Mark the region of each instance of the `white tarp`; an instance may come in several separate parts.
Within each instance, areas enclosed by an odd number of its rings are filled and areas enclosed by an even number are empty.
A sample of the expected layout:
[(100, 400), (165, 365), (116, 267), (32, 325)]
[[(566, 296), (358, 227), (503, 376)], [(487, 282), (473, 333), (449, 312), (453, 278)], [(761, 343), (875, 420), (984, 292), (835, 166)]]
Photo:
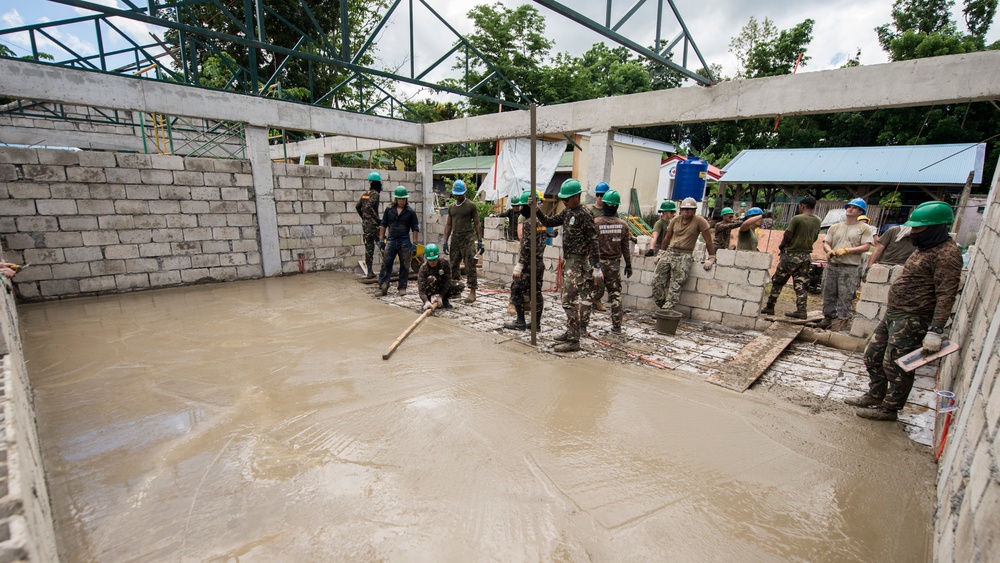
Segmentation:
[[(495, 201), (504, 197), (518, 196), (530, 187), (531, 181), (530, 150), (531, 146), (530, 139), (518, 138), (505, 141), (495, 164), (485, 178), (478, 191), (486, 201)], [(566, 149), (567, 142), (536, 141), (536, 188), (544, 192), (554, 175), (559, 162)], [(494, 176), (496, 176), (496, 184), (494, 189)], [(499, 174), (495, 173), (499, 165)]]

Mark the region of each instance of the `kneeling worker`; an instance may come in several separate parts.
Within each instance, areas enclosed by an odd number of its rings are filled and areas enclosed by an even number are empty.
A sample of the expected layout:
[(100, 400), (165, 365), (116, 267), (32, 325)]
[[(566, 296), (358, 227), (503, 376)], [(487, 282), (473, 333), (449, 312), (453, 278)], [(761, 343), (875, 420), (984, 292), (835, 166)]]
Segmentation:
[(425, 260), (418, 271), (417, 280), (419, 295), (425, 309), (429, 309), (433, 306), (446, 309), (451, 308), (450, 298), (460, 295), (464, 289), (464, 284), (452, 282), (452, 267), (448, 260), (440, 257), (440, 251), (436, 244), (431, 243), (425, 246)]

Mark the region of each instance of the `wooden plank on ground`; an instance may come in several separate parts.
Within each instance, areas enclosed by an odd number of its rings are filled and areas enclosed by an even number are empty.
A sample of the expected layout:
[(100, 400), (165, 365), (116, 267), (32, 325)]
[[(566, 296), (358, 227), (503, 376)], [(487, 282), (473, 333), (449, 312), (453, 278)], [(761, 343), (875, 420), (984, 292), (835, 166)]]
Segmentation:
[(708, 378), (709, 382), (740, 392), (745, 391), (771, 364), (780, 354), (798, 335), (803, 329), (803, 325), (780, 322), (775, 322), (759, 336), (745, 346), (736, 356), (725, 363), (717, 373)]
[(806, 319), (797, 319), (788, 317), (783, 314), (777, 315), (760, 315), (760, 318), (771, 321), (791, 323), (792, 324), (805, 324), (811, 322), (816, 322), (823, 319), (823, 315), (821, 311), (809, 311)]

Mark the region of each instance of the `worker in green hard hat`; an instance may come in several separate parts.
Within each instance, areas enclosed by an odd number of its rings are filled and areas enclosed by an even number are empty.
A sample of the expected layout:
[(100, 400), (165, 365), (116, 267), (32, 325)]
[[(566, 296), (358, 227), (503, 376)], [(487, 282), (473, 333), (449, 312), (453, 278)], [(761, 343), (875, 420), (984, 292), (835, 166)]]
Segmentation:
[(649, 248), (645, 253), (646, 258), (657, 254), (658, 242), (662, 240), (664, 236), (670, 221), (676, 215), (677, 207), (674, 201), (666, 200), (659, 207), (659, 217), (654, 224), (652, 231)]
[(378, 246), (384, 250), (382, 268), (378, 279), (381, 295), (386, 296), (391, 278), (394, 263), (398, 255), (400, 262), (400, 269), (397, 287), (399, 295), (404, 295), (408, 284), (409, 266), (413, 254), (417, 249), (416, 243), (419, 232), (419, 222), (416, 214), (408, 204), (408, 190), (402, 186), (397, 186), (393, 193), (394, 205), (384, 211), (380, 225)]
[(557, 352), (570, 352), (580, 350), (580, 339), (586, 335), (592, 306), (592, 292), (595, 285), (603, 280), (603, 272), (600, 268), (597, 245), (597, 231), (591, 211), (581, 204), (582, 186), (578, 180), (571, 178), (562, 183), (558, 196), (564, 203), (566, 209), (551, 217), (539, 216), (540, 221), (547, 227), (562, 226), (564, 262), (563, 269), (562, 304), (567, 316), (567, 331), (555, 339), (561, 343), (553, 349)]
[(730, 244), (732, 231), (740, 227), (743, 221), (735, 221), (735, 215), (733, 209), (729, 207), (726, 207), (721, 210), (721, 221), (715, 224), (713, 231), (713, 241), (716, 249), (726, 250), (734, 247)]
[(431, 243), (424, 248), (424, 261), (419, 268), (417, 278), (418, 293), (425, 310), (433, 308), (441, 308), (448, 309), (452, 308), (450, 298), (460, 295), (464, 289), (464, 285), (454, 280), (452, 276), (452, 266), (448, 260), (440, 256), (440, 250), (437, 244)]
[(478, 209), (475, 203), (466, 198), (467, 188), (463, 180), (456, 180), (453, 186), (452, 192), (455, 202), (449, 206), (444, 233), (444, 252), (454, 259), (456, 269), (454, 275), (457, 280), (460, 276), (460, 269), (463, 264), (468, 281), (469, 294), (465, 300), (466, 304), (475, 302), (478, 285), (477, 274), (477, 254), (483, 251), (483, 232)]
[(827, 254), (828, 263), (824, 269), (822, 287), (824, 318), (813, 326), (826, 329), (834, 325), (834, 321), (838, 321), (837, 330), (844, 329), (852, 315), (853, 302), (861, 279), (861, 267), (864, 257), (873, 244), (873, 238), (868, 225), (857, 220), (866, 212), (866, 201), (861, 198), (856, 198), (844, 205), (846, 220), (829, 228), (823, 243), (824, 250)]
[(370, 279), (376, 277), (373, 268), (373, 259), (375, 247), (379, 237), (379, 225), (380, 221), (379, 204), (380, 193), (382, 189), (382, 182), (381, 175), (377, 172), (373, 171), (368, 174), (369, 188), (359, 199), (356, 205), (356, 210), (362, 221), (362, 231), (365, 250), (365, 276)]
[[(504, 324), (504, 328), (514, 330), (525, 330), (529, 327), (525, 315), (530, 313), (531, 285), (531, 236), (522, 236), (516, 261), (512, 273), (511, 300), (517, 316), (515, 320)], [(547, 237), (546, 227), (540, 221), (541, 213), (537, 210), (538, 216), (534, 238), (536, 247), (535, 256), (535, 285), (533, 289), (535, 301), (534, 319), (536, 331), (539, 327), (544, 303), (542, 291), (544, 268), (543, 256)], [(523, 218), (522, 229), (523, 235), (528, 235), (530, 230), (531, 194), (526, 189), (519, 198), (519, 213)], [(536, 200), (536, 206), (545, 200), (539, 191)]]
[[(603, 215), (603, 198), (611, 189), (608, 183), (602, 181), (595, 186), (595, 204), (589, 208), (595, 219)], [(607, 310), (602, 301), (606, 290), (605, 283), (601, 281), (594, 290), (592, 298), (592, 305), (594, 310), (604, 312)]]
[(630, 278), (632, 274), (631, 253), (629, 252), (630, 230), (627, 223), (617, 215), (621, 201), (619, 193), (614, 190), (609, 190), (603, 195), (602, 215), (594, 219), (597, 231), (599, 262), (611, 307), (612, 332), (619, 335), (622, 331), (623, 309), (621, 294), (622, 288), (621, 271), (623, 261), (625, 277)]
[(890, 286), (884, 315), (869, 340), (863, 357), (869, 376), (869, 391), (862, 396), (845, 400), (847, 404), (858, 407), (857, 416), (873, 420), (894, 421), (906, 402), (914, 382), (914, 373), (898, 366), (895, 360), (919, 348), (928, 354), (940, 351), (944, 337), (943, 333), (958, 294), (963, 260), (961, 250), (949, 235), (949, 227), (955, 219), (951, 208), (946, 202), (930, 201), (915, 208), (905, 226), (911, 227), (910, 238), (916, 248), (904, 265), (901, 273)]

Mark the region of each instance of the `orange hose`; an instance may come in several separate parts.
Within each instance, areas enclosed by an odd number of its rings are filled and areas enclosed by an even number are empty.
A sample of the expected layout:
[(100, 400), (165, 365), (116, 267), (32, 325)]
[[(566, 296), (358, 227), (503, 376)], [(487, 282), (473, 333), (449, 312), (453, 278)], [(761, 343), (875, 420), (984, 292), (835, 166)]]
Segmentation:
[(617, 347), (612, 344), (594, 337), (592, 333), (588, 333), (588, 336), (597, 342), (618, 351), (646, 362), (663, 369), (673, 369), (668, 366), (646, 357)]

